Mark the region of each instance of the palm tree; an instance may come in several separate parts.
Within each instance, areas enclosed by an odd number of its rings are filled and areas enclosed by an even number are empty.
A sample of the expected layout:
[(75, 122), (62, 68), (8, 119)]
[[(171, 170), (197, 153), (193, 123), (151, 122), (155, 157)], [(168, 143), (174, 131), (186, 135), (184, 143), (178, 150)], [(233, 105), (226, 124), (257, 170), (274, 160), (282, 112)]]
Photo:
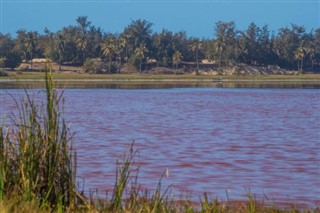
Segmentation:
[(315, 60), (316, 50), (314, 42), (315, 43), (314, 41), (311, 41), (308, 46), (308, 47), (305, 48), (306, 53), (309, 57), (309, 59), (311, 62), (311, 67), (312, 71), (314, 68)]
[(202, 47), (202, 43), (198, 40), (194, 40), (192, 44), (191, 45), (191, 49), (194, 53), (195, 51), (196, 63), (197, 66), (196, 69), (198, 73), (199, 67), (199, 52)]
[(88, 44), (87, 38), (86, 35), (79, 35), (78, 39), (76, 41), (76, 46), (82, 53), (82, 62), (84, 62), (86, 57), (86, 51)]
[(115, 43), (115, 39), (113, 37), (109, 36), (104, 40), (104, 42), (102, 44), (102, 50), (104, 55), (107, 56), (108, 56), (109, 64), (109, 73), (111, 73), (111, 69), (112, 57), (115, 53), (116, 46)]
[(141, 74), (142, 70), (142, 62), (145, 57), (145, 53), (149, 51), (146, 48), (146, 47), (145, 43), (140, 43), (139, 47), (135, 49), (135, 56), (139, 61), (139, 69)]
[(307, 52), (307, 48), (304, 47), (304, 45), (305, 41), (303, 39), (300, 45), (296, 50), (294, 54), (294, 57), (297, 61), (298, 71), (303, 71), (303, 61), (305, 57)]
[(219, 54), (219, 68), (221, 67), (223, 54), (225, 49), (226, 44), (225, 37), (220, 37), (216, 40), (215, 44), (215, 48), (216, 52), (220, 53)]
[(31, 64), (31, 70), (33, 70), (33, 55), (36, 49), (37, 44), (36, 41), (36, 36), (35, 32), (28, 32), (27, 35), (25, 42), (26, 51), (29, 53)]
[(56, 46), (58, 50), (59, 58), (59, 71), (61, 71), (61, 67), (64, 53), (65, 45), (66, 41), (65, 43), (65, 39), (61, 33), (59, 33), (58, 35), (57, 33), (56, 42)]
[(122, 57), (125, 47), (126, 49), (127, 42), (126, 44), (126, 39), (124, 37), (118, 36), (120, 37), (116, 38), (116, 42), (115, 51), (118, 57), (119, 62), (118, 71), (120, 74), (120, 70), (122, 62)]
[(301, 47), (297, 48), (297, 49), (294, 56), (297, 61), (298, 71), (301, 71), (302, 73), (303, 67), (303, 61), (305, 57), (306, 53), (305, 49), (306, 48)]
[(181, 63), (183, 58), (181, 52), (179, 51), (175, 51), (174, 55), (173, 53), (173, 58), (172, 58), (174, 66), (175, 64), (176, 66), (176, 71), (178, 69), (178, 65)]
[(81, 16), (77, 18), (76, 21), (78, 25), (78, 30), (76, 44), (77, 48), (82, 52), (82, 63), (83, 61), (83, 64), (86, 59), (86, 53), (88, 45), (88, 28), (90, 27), (91, 23), (91, 22), (87, 20), (87, 16)]

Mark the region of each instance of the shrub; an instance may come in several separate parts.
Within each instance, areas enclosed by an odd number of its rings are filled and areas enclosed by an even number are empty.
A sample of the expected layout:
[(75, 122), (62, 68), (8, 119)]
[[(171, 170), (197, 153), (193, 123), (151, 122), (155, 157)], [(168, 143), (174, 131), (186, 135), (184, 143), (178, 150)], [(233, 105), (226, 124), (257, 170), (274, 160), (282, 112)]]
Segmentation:
[(0, 70), (0, 77), (3, 77), (8, 76), (7, 72), (6, 72), (2, 70)]
[(12, 69), (16, 68), (17, 66), (21, 64), (21, 58), (19, 54), (20, 53), (18, 53), (14, 51), (13, 51), (8, 54), (5, 62), (5, 66)]
[(85, 72), (91, 73), (95, 73), (95, 69), (93, 60), (88, 58), (85, 60), (85, 61), (83, 66), (85, 70)]
[(0, 68), (5, 68), (5, 64), (6, 58), (0, 58)]

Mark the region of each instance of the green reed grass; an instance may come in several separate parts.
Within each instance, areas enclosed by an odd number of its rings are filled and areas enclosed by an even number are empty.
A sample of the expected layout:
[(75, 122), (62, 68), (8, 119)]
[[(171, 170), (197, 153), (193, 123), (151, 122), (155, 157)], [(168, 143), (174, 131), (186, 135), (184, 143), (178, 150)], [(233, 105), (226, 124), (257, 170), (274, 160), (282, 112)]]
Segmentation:
[(45, 93), (46, 99), (45, 103), (37, 104), (35, 95), (31, 95), (25, 92), (25, 97), (18, 100), (14, 99), (18, 112), (17, 117), (11, 118), (12, 126), (5, 128), (3, 123), (0, 128), (0, 201), (11, 197), (15, 197), (22, 202), (28, 201), (37, 202), (39, 206), (55, 208), (63, 206), (70, 208), (74, 207), (76, 199), (75, 183), (76, 169), (76, 155), (72, 135), (65, 122), (63, 115), (62, 93), (59, 94), (53, 87), (54, 83), (51, 71), (46, 73), (45, 77), (46, 87)]
[[(123, 154), (123, 158), (121, 163), (117, 160), (116, 179), (115, 183), (112, 197), (111, 202), (110, 210), (115, 211), (121, 211), (122, 209), (122, 201), (125, 189), (127, 188), (128, 184), (128, 182), (133, 172), (135, 172), (135, 176), (136, 178), (138, 174), (138, 168), (133, 169), (132, 166), (134, 163), (134, 159), (137, 152), (138, 151), (133, 149), (134, 145), (134, 140), (130, 148), (129, 152)], [(137, 186), (133, 185), (133, 189)], [(133, 193), (132, 196), (134, 195)]]

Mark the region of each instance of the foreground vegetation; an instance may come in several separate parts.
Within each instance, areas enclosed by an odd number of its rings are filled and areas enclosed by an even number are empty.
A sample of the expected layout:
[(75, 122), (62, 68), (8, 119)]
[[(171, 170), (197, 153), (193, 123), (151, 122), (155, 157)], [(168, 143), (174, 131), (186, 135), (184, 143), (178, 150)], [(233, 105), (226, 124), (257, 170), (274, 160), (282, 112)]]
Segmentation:
[(39, 105), (39, 96), (27, 94), (22, 100), (15, 100), (19, 112), (8, 119), (13, 124), (6, 128), (5, 121), (0, 127), (0, 213), (23, 212), (151, 212), (280, 212), (319, 211), (319, 209), (309, 209), (293, 204), (281, 207), (274, 203), (255, 200), (254, 195), (248, 193), (248, 201), (231, 201), (223, 202), (211, 198), (205, 194), (196, 202), (187, 199), (178, 200), (170, 195), (170, 188), (161, 189), (161, 177), (155, 191), (150, 193), (144, 191), (139, 187), (138, 176), (139, 168), (135, 166), (135, 157), (137, 153), (133, 143), (128, 151), (123, 154), (123, 158), (117, 161), (116, 179), (111, 199), (88, 198), (81, 192), (77, 188), (76, 178), (77, 174), (77, 159), (76, 146), (73, 140), (73, 134), (68, 128), (63, 117), (63, 93), (58, 94), (54, 87), (53, 74), (46, 72), (45, 77), (46, 88), (45, 93), (40, 95), (45, 95), (46, 102)]
[(47, 27), (42, 34), (38, 32), (19, 29), (15, 37), (8, 34), (0, 34), (0, 67), (16, 68), (23, 60), (30, 64), (19, 68), (23, 70), (34, 70), (34, 58), (48, 58), (59, 64), (57, 70), (62, 70), (62, 65), (72, 65), (83, 66), (86, 71), (92, 73), (109, 73), (138, 72), (142, 73), (158, 67), (168, 68), (182, 72), (202, 69), (201, 64), (209, 64), (211, 69), (220, 69), (227, 66), (233, 67), (242, 64), (267, 67), (271, 65), (272, 69), (284, 69), (315, 72), (320, 72), (320, 28), (313, 29), (309, 32), (302, 26), (292, 24), (291, 28), (286, 27), (278, 30), (277, 34), (272, 35), (267, 25), (260, 27), (252, 22), (245, 31), (237, 29), (235, 22), (218, 22), (214, 24), (213, 39), (202, 39), (188, 36), (184, 31), (174, 33), (165, 29), (160, 32), (153, 32), (151, 23), (146, 20), (134, 20), (119, 34), (104, 31), (100, 28), (93, 25), (86, 16), (76, 18), (76, 25), (71, 25), (53, 33)]

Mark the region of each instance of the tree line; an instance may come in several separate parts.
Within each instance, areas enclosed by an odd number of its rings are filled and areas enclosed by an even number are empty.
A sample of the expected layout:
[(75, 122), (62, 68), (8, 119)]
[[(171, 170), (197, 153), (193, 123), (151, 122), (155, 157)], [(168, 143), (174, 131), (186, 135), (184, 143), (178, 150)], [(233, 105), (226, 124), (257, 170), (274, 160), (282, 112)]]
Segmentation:
[[(261, 66), (275, 65), (285, 69), (304, 71), (318, 71), (320, 66), (320, 28), (314, 29), (307, 33), (305, 27), (293, 24), (289, 27), (279, 29), (277, 34), (271, 33), (267, 25), (260, 27), (252, 23), (244, 30), (237, 30), (235, 22), (218, 22), (213, 26), (213, 39), (202, 39), (194, 37), (188, 37), (185, 31), (175, 32), (164, 29), (160, 32), (153, 32), (151, 22), (142, 19), (134, 20), (119, 34), (106, 33), (100, 28), (95, 26), (89, 21), (87, 16), (81, 16), (76, 19), (76, 25), (70, 25), (56, 32), (52, 32), (46, 28), (42, 34), (35, 31), (17, 30), (15, 38), (8, 34), (0, 34), (0, 67), (15, 68), (24, 60), (30, 63), (33, 70), (33, 58), (49, 58), (59, 64), (59, 71), (62, 64), (84, 65), (88, 70), (92, 68), (95, 72), (104, 70), (108, 73), (117, 73), (125, 66), (131, 67), (143, 72), (149, 62), (161, 67), (172, 67), (176, 69), (183, 63), (194, 63), (197, 71), (202, 60), (206, 60), (218, 67), (222, 67), (238, 63)], [(100, 59), (105, 63), (96, 64), (95, 59)]]

